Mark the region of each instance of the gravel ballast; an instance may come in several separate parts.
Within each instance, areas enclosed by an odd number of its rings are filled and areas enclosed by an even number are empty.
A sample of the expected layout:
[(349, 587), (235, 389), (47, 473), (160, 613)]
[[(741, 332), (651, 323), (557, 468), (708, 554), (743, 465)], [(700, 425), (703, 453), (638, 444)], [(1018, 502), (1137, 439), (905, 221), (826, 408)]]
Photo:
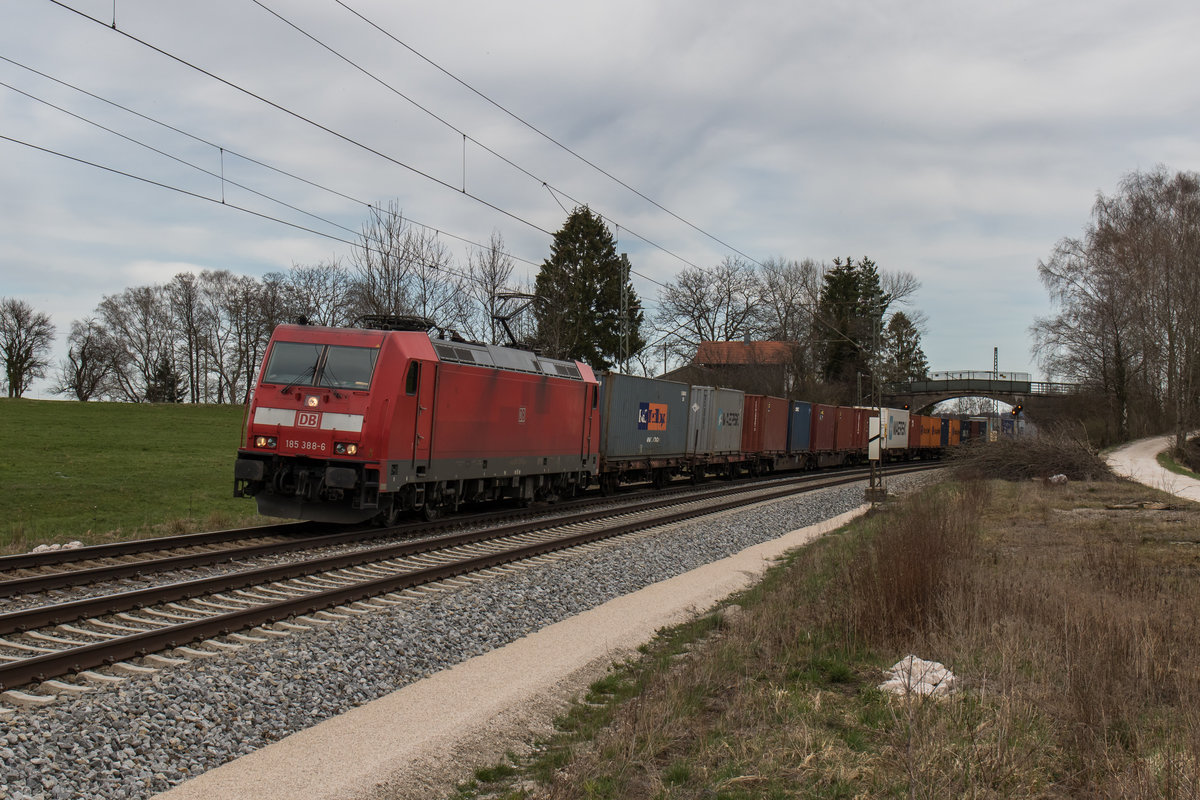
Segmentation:
[[(7, 720), (0, 738), (0, 798), (143, 798), (430, 675), (618, 597), (860, 506), (864, 487), (859, 483), (674, 527), (495, 578), (415, 599), (389, 610), (357, 616), (281, 639), (128, 680), (41, 708), (21, 710)], [(900, 492), (931, 478), (929, 474), (889, 478), (889, 489)]]

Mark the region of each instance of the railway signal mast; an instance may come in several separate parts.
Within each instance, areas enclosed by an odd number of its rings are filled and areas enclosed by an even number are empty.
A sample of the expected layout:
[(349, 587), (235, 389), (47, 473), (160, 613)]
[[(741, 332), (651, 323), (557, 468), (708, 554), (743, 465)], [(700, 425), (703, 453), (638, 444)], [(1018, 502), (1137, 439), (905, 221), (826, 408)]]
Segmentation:
[(874, 414), (869, 420), (868, 458), (869, 462), (869, 482), (865, 499), (873, 504), (884, 501), (887, 495), (882, 466), (883, 451), (886, 447), (891, 421), (885, 418), (881, 402), (881, 390), (878, 378), (879, 364), (879, 323), (876, 324), (870, 357), (872, 359), (871, 380), (872, 404), (874, 408)]

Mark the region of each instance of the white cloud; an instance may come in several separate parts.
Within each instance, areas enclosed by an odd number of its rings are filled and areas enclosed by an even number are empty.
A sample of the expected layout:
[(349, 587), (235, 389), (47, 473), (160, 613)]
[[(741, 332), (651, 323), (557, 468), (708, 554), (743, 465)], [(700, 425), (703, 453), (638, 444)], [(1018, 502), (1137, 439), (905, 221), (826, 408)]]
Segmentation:
[[(767, 1), (734, 5), (705, 0), (584, 5), (532, 0), (501, 4), (461, 0), (414, 8), (373, 0), (350, 4), (469, 83), (679, 215), (755, 257), (874, 256), (884, 268), (911, 270), (926, 282), (918, 302), (930, 315), (925, 347), (935, 367), (959, 368), (1002, 338), (1007, 368), (1029, 369), (1026, 328), (1047, 306), (1034, 269), (1058, 238), (1080, 232), (1097, 191), (1112, 192), (1123, 173), (1140, 168), (1200, 169), (1200, 85), (1187, 79), (1200, 65), (1192, 40), (1200, 10), (1190, 3), (1055, 2), (980, 4), (924, 0), (898, 5), (870, 0), (816, 6)], [(588, 168), (332, 3), (298, 0), (277, 8), (455, 127), (536, 175), (534, 180), (470, 143), (457, 134), (250, 4), (226, 0), (201, 5), (121, 0), (117, 26), (353, 139), (347, 142), (51, 4), (19, 4), (0, 31), (0, 52), (233, 150), (369, 203), (394, 199), (413, 219), (480, 242), (498, 229), (517, 255), (538, 262), (547, 253), (548, 237), (463, 195), (461, 187), (549, 231), (566, 216), (541, 180), (617, 220), (637, 271), (665, 281), (684, 263), (637, 241), (634, 230), (692, 263), (714, 263), (729, 251)], [(105, 295), (187, 270), (228, 269), (253, 275), (350, 253), (348, 246), (221, 206), (218, 181), (0, 88), (3, 133), (217, 199), (201, 200), (0, 141), (0, 294), (19, 294), (53, 311), (61, 334)], [(128, 115), (0, 61), (0, 80), (76, 110), (176, 155), (355, 231), (367, 215), (360, 205)], [(353, 238), (348, 232), (224, 185), (226, 200), (333, 236)], [(73, 6), (110, 22), (109, 0), (71, 0)], [(362, 149), (355, 141), (450, 184), (444, 187)], [(639, 280), (638, 289), (653, 303), (654, 284)]]

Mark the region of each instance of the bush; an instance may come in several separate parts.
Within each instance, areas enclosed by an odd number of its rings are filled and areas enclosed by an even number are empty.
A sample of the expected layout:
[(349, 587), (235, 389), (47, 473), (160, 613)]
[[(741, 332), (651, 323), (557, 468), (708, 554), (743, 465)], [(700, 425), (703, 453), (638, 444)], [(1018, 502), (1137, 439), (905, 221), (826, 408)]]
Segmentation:
[(1066, 428), (1042, 430), (1038, 435), (1013, 438), (1002, 438), (996, 442), (974, 441), (956, 449), (950, 456), (958, 478), (966, 480), (993, 478), (1011, 480), (1044, 479), (1061, 473), (1072, 480), (1109, 480), (1115, 478), (1107, 464), (1086, 439)]

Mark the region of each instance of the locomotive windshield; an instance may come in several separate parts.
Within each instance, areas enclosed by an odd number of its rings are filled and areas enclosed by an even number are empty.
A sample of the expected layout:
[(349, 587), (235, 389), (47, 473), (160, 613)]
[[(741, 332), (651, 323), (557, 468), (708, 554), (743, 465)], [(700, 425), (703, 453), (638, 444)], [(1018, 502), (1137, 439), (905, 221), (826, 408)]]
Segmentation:
[(377, 348), (276, 341), (274, 345), (263, 378), (263, 383), (282, 384), (287, 388), (298, 385), (353, 390), (365, 390), (369, 388), (378, 353)]

